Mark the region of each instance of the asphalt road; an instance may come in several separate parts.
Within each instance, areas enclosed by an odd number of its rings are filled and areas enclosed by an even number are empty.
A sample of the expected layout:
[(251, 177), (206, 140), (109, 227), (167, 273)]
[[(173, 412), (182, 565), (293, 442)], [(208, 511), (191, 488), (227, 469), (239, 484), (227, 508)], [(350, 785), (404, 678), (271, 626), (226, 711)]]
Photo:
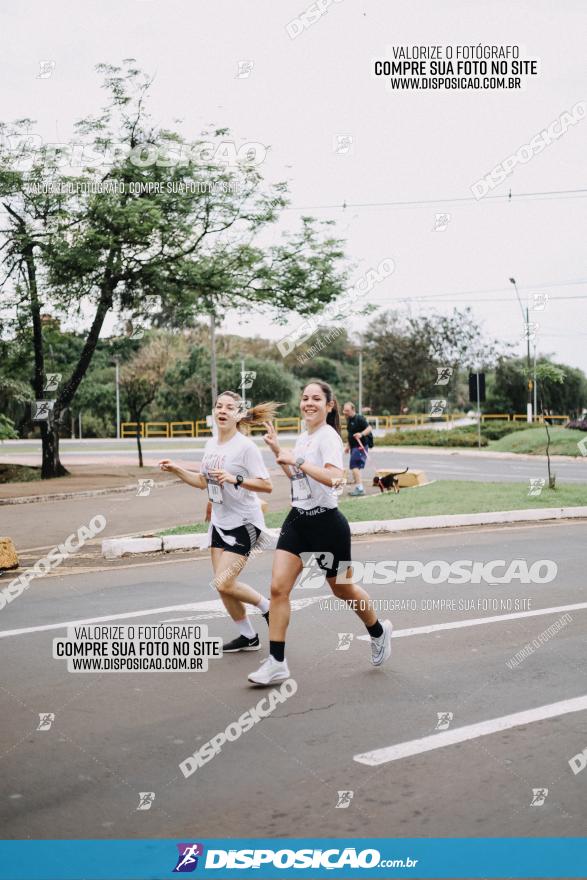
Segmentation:
[[(544, 456), (515, 457), (483, 450), (454, 451), (447, 449), (396, 447), (392, 448), (373, 448), (369, 453), (373, 468), (389, 466), (422, 468), (433, 478), (519, 481), (527, 478), (544, 475)], [(61, 458), (65, 466), (86, 463), (130, 464), (137, 460), (136, 446), (132, 440), (118, 441), (89, 440), (85, 441), (61, 441)], [(155, 466), (160, 457), (168, 457), (187, 462), (200, 462), (205, 439), (178, 439), (168, 440), (148, 439), (143, 441), (143, 450), (146, 466)], [(36, 465), (40, 463), (40, 445), (32, 441), (5, 441), (2, 447), (2, 461)], [(567, 482), (586, 482), (587, 460), (579, 457), (575, 460), (554, 456), (556, 473)], [(254, 438), (261, 449), (265, 462), (270, 467), (275, 465), (273, 456), (258, 436)], [(283, 435), (283, 445), (294, 445), (295, 435)]]
[[(582, 836), (585, 832), (587, 770), (574, 775), (568, 761), (587, 747), (587, 603), (585, 593), (586, 523), (556, 523), (406, 534), (353, 543), (357, 561), (408, 560), (553, 560), (559, 570), (551, 583), (468, 584), (424, 583), (421, 577), (368, 587), (373, 597), (382, 601), (413, 600), (417, 608), (380, 614), (393, 620), (396, 633), (391, 661), (380, 669), (372, 669), (362, 626), (352, 611), (325, 609), (320, 602), (331, 594), (324, 586), (297, 587), (287, 654), (297, 692), (186, 779), (178, 764), (254, 706), (265, 693), (247, 686), (246, 676), (266, 653), (267, 637), (263, 618), (255, 617), (265, 650), (211, 660), (207, 672), (67, 673), (64, 661), (51, 658), (52, 638), (65, 633), (64, 622), (105, 618), (109, 624), (206, 624), (213, 636), (232, 636), (233, 624), (219, 611), (206, 557), (179, 557), (87, 574), (57, 574), (33, 582), (29, 590), (0, 611), (1, 821), (5, 838), (96, 838), (244, 836), (404, 837), (439, 836)], [(270, 552), (250, 561), (246, 579), (267, 594), (271, 561)], [(445, 722), (461, 741), (440, 748), (446, 732), (436, 727)], [(516, 666), (511, 659), (536, 638), (538, 647)], [(138, 810), (139, 791), (156, 794), (149, 810)], [(51, 729), (38, 731), (39, 713), (54, 713)], [(529, 710), (539, 710), (514, 726), (503, 717)], [(457, 608), (431, 609), (430, 600), (454, 600)], [(564, 617), (559, 633), (538, 637)], [(422, 738), (431, 736), (430, 751), (420, 752)], [(381, 763), (363, 764), (365, 753)]]

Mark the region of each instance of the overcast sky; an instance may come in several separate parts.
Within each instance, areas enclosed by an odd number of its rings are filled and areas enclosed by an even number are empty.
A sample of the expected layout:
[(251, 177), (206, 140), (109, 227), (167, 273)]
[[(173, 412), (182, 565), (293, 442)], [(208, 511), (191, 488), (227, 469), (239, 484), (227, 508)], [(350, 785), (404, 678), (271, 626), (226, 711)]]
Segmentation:
[[(587, 371), (587, 275), (585, 240), (587, 193), (516, 199), (519, 193), (584, 190), (587, 120), (571, 125), (563, 136), (514, 171), (491, 195), (512, 195), (512, 200), (442, 201), (472, 198), (471, 185), (587, 95), (585, 87), (584, 5), (577, 0), (524, 2), (345, 0), (331, 4), (324, 16), (291, 40), (285, 26), (310, 5), (303, 0), (198, 3), (175, 0), (109, 0), (74, 2), (32, 0), (1, 12), (4, 79), (2, 120), (30, 117), (39, 121), (35, 129), (46, 141), (70, 141), (73, 121), (97, 111), (105, 100), (93, 67), (98, 62), (118, 63), (129, 55), (155, 77), (150, 108), (156, 121), (167, 124), (180, 117), (185, 138), (195, 138), (208, 123), (230, 127), (237, 141), (258, 141), (272, 147), (262, 169), (267, 181), (289, 179), (293, 203), (281, 226), (295, 227), (300, 211), (335, 220), (360, 273), (391, 256), (396, 271), (374, 290), (371, 300), (382, 307), (411, 299), (414, 312), (469, 304), (489, 334), (517, 342), (523, 354), (522, 316), (508, 277), (516, 277), (523, 298), (536, 291), (550, 295), (546, 309), (530, 318), (539, 322), (538, 351)], [(374, 59), (391, 58), (391, 45), (519, 44), (522, 57), (540, 60), (540, 75), (527, 78), (521, 91), (394, 91), (372, 73)], [(284, 332), (263, 318), (247, 324), (231, 319), (224, 326), (234, 332), (279, 337)], [(338, 135), (352, 138), (352, 148), (343, 155), (333, 149)], [(41, 60), (55, 61), (54, 72), (48, 78), (36, 78)], [(436, 213), (450, 213), (447, 229), (434, 231)], [(253, 62), (248, 76), (237, 77), (239, 61)], [(421, 202), (410, 206), (369, 204), (383, 202)]]

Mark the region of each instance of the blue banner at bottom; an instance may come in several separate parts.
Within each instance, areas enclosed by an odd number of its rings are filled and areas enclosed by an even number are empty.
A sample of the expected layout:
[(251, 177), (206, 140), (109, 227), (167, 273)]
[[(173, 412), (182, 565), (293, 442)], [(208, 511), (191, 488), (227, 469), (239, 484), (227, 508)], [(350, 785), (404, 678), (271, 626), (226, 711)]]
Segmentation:
[(198, 877), (214, 877), (220, 880), (252, 874), (259, 878), (353, 878), (489, 878), (587, 878), (587, 838), (566, 838), (400, 839), (384, 838), (330, 839), (309, 838), (291, 839), (220, 839), (203, 840), (20, 840), (0, 842), (0, 880), (164, 880), (183, 874)]

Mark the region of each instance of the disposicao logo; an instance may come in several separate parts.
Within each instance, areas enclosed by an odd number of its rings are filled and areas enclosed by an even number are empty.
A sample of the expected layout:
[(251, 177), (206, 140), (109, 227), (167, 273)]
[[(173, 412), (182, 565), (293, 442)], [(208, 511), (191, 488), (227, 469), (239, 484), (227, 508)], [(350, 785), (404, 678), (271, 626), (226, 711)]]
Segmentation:
[(176, 845), (179, 853), (176, 866), (174, 867), (173, 872), (181, 873), (188, 872), (193, 872), (196, 868), (198, 864), (198, 858), (203, 856), (204, 849), (202, 844), (198, 843), (180, 843)]

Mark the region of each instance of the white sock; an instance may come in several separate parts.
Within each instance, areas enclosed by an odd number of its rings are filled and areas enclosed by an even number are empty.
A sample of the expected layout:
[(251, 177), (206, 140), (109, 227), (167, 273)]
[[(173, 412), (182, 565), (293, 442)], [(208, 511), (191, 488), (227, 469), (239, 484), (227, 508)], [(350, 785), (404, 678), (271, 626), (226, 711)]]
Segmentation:
[(363, 486), (362, 482), (359, 482), (357, 485), (357, 489), (363, 491)]
[(269, 610), (270, 606), (270, 601), (262, 595), (256, 607), (258, 607), (261, 613), (261, 614), (265, 614)]
[(246, 615), (243, 619), (235, 621), (235, 622), (239, 628), (240, 634), (245, 637), (251, 639), (255, 637), (256, 633), (250, 622), (248, 617)]

